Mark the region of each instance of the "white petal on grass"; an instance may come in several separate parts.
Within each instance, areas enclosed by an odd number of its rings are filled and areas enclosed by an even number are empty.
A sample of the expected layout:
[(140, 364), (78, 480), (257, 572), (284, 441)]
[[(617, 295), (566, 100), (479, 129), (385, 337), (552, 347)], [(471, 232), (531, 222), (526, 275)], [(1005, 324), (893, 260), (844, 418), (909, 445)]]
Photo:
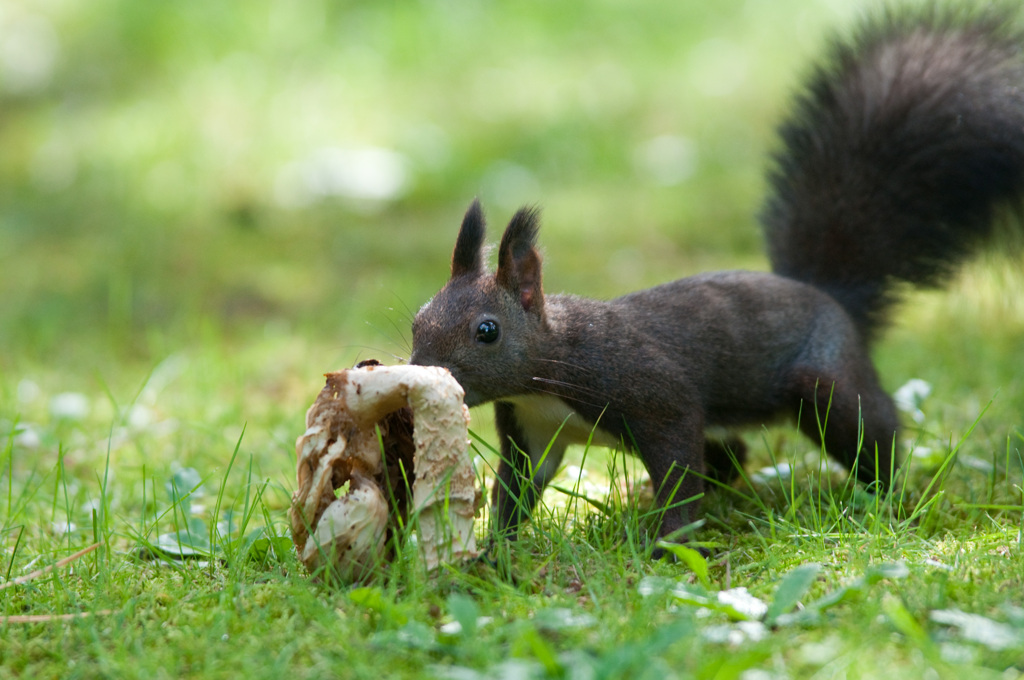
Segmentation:
[(921, 409), (924, 400), (930, 395), (932, 388), (929, 382), (916, 378), (907, 381), (904, 385), (897, 389), (893, 396), (894, 402), (897, 408), (911, 415), (914, 421), (920, 423), (924, 421), (925, 415)]
[(541, 628), (553, 631), (584, 628), (594, 626), (598, 622), (593, 616), (582, 612), (575, 612), (567, 608), (552, 608), (538, 611), (534, 618), (536, 625)]
[[(458, 621), (452, 621), (441, 625), (439, 628), (439, 632), (446, 635), (459, 635), (462, 631), (462, 624)], [(478, 630), (483, 627), (493, 622), (493, 617), (487, 616), (479, 616), (476, 620), (476, 626)]]
[(439, 628), (439, 632), (446, 635), (457, 635), (461, 633), (463, 628), (459, 621), (453, 621), (443, 624)]
[(789, 675), (778, 674), (764, 669), (753, 668), (743, 671), (739, 676), (739, 680), (783, 680), (790, 677)]
[(990, 649), (997, 651), (1024, 644), (1024, 635), (1007, 625), (980, 615), (967, 613), (957, 609), (934, 610), (930, 614), (931, 621), (958, 628), (961, 636), (967, 640), (981, 644)]
[(792, 475), (792, 467), (789, 463), (783, 462), (774, 466), (762, 468), (750, 476), (755, 483), (765, 484), (774, 479), (778, 479), (781, 481), (788, 481)]
[(57, 395), (51, 399), (50, 406), (50, 412), (53, 417), (61, 419), (73, 420), (77, 421), (85, 418), (88, 416), (90, 409), (89, 399), (83, 394), (75, 392), (65, 392)]
[(67, 521), (56, 521), (51, 523), (51, 528), (54, 533), (58, 535), (63, 535), (71, 533), (77, 530), (77, 526), (75, 523)]
[(585, 479), (588, 475), (587, 471), (579, 466), (575, 465), (567, 465), (565, 469), (565, 475), (570, 479)]
[(652, 576), (645, 576), (640, 581), (637, 587), (638, 592), (642, 597), (646, 597), (657, 594), (662, 594), (669, 591), (674, 586), (673, 582), (662, 577)]
[(30, 424), (20, 424), (16, 426), (13, 442), (17, 447), (28, 449), (37, 449), (41, 444), (41, 438), (35, 427)]
[(696, 614), (699, 618), (713, 616), (715, 612), (724, 614), (734, 620), (750, 620), (763, 618), (768, 610), (768, 605), (750, 594), (744, 586), (714, 593), (706, 593), (700, 588), (691, 587), (681, 582), (676, 582), (671, 590), (671, 594), (677, 600), (688, 605), (698, 607)]
[(749, 593), (746, 587), (738, 587), (727, 590), (718, 592), (717, 597), (719, 603), (733, 607), (737, 611), (748, 616), (752, 619), (758, 619), (764, 616), (768, 609), (768, 605), (764, 602)]
[(945, 459), (945, 455), (940, 451), (936, 451), (930, 447), (922, 446), (912, 447), (911, 454), (912, 460), (930, 469), (940, 467)]
[(732, 647), (737, 647), (748, 642), (756, 642), (764, 639), (768, 634), (768, 629), (764, 624), (758, 621), (741, 621), (734, 624), (722, 624), (709, 626), (703, 629), (702, 634), (708, 642), (727, 644)]
[(531, 680), (543, 676), (543, 666), (538, 662), (527, 659), (510, 658), (503, 661), (488, 669), (488, 673), (485, 677), (489, 679), (504, 680)]

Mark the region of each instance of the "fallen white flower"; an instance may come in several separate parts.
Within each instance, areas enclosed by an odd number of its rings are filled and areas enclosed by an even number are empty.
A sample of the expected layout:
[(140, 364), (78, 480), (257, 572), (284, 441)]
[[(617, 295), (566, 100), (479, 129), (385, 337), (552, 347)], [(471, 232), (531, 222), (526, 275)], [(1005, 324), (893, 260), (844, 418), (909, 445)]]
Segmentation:
[(958, 628), (962, 637), (967, 640), (982, 644), (988, 648), (996, 651), (1013, 647), (1021, 644), (1024, 640), (1020, 634), (1010, 626), (976, 614), (967, 613), (957, 609), (944, 609), (930, 612), (930, 619), (938, 623)]
[(919, 379), (910, 379), (893, 393), (893, 401), (898, 409), (909, 414), (916, 423), (923, 423), (925, 416), (920, 407), (931, 392), (931, 385), (926, 381)]
[(82, 420), (88, 416), (90, 409), (89, 399), (83, 394), (75, 392), (65, 392), (57, 395), (52, 398), (50, 404), (50, 413), (54, 418), (78, 421)]

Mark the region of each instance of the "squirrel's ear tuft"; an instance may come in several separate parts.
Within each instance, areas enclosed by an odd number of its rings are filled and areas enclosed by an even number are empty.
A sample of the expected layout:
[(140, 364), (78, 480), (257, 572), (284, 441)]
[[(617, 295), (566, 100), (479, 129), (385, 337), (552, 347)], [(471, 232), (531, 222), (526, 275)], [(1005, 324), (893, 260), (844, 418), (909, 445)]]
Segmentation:
[(496, 279), (500, 286), (514, 293), (518, 293), (523, 308), (528, 311), (541, 312), (543, 304), (543, 297), (541, 283), (541, 258), (535, 246), (539, 220), (539, 209), (524, 207), (516, 212), (505, 231), (499, 249), (499, 258)]
[(477, 274), (483, 270), (483, 249), (485, 234), (485, 219), (478, 199), (474, 199), (463, 219), (452, 256), (451, 273), (452, 278), (466, 274)]

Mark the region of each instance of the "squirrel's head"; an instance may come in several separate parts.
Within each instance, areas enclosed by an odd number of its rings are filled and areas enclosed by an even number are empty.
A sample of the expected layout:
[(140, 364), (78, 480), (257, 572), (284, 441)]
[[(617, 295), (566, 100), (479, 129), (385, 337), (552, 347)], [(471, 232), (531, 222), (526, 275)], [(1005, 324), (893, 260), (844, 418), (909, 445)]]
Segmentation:
[(527, 393), (530, 381), (529, 360), (531, 349), (545, 331), (544, 300), (541, 285), (541, 259), (535, 247), (538, 213), (534, 208), (523, 208), (516, 212), (506, 229), (500, 243), (497, 272), (486, 271), (484, 260), (485, 221), (479, 202), (475, 200), (464, 217), (452, 256), (450, 281), (417, 312), (413, 325), (413, 349), (410, 364), (445, 366), (465, 389), (465, 404), (472, 406), (503, 397)]

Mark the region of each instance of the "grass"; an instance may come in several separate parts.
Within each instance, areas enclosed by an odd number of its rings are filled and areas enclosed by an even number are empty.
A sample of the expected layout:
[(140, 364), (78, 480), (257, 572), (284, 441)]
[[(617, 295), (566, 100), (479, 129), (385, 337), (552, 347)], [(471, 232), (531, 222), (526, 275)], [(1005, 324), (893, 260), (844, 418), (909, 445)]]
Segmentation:
[[(426, 576), (408, 544), (387, 573), (360, 587), (331, 588), (312, 581), (289, 550), (286, 513), (294, 483), (294, 442), (324, 373), (368, 357), (407, 356), (410, 314), (443, 282), (455, 230), (465, 204), (479, 194), (496, 228), (520, 202), (543, 204), (546, 288), (603, 297), (706, 269), (765, 266), (754, 221), (771, 129), (793, 84), (833, 26), (847, 25), (856, 10), (845, 3), (521, 3), (514, 7), (443, 3), (282, 6), (267, 2), (146, 4), (112, 1), (14, 6), (0, 17), (0, 37), (28, 30), (50, 71), (0, 79), (0, 506), (0, 677), (664, 677), (727, 678), (1018, 677), (1024, 666), (1024, 498), (1024, 375), (1024, 284), (1013, 256), (973, 263), (945, 292), (914, 294), (874, 354), (887, 388), (917, 377), (932, 385), (918, 420), (906, 414), (903, 440), (910, 457), (891, 497), (866, 494), (790, 427), (745, 433), (752, 456), (743, 481), (704, 498), (704, 523), (692, 534), (710, 556), (682, 550), (678, 562), (650, 562), (642, 544), (649, 492), (636, 461), (598, 449), (575, 449), (520, 542), (499, 549), (496, 559)], [(369, 147), (397, 153), (405, 184), (386, 197), (317, 192), (297, 180), (333, 151)], [(473, 413), (480, 473), (490, 482), (496, 441), (486, 408)], [(766, 609), (733, 607), (742, 587)], [(669, 161), (649, 153), (657, 138), (669, 138)], [(98, 543), (98, 548), (58, 567), (59, 561)]]

